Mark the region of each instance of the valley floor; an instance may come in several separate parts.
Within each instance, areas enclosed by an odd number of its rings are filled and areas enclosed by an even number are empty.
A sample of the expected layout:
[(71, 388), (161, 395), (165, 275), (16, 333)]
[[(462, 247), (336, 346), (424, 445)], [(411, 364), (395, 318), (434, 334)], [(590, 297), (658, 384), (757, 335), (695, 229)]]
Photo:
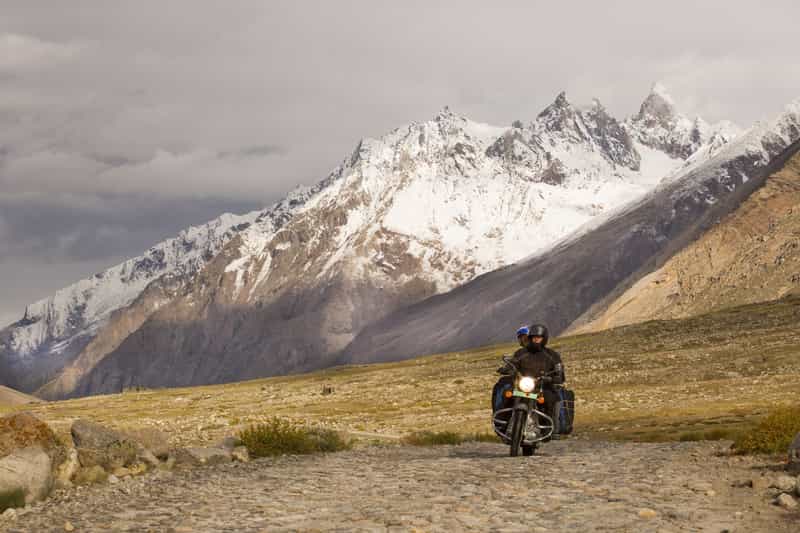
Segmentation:
[(768, 492), (741, 486), (743, 481), (774, 471), (760, 458), (727, 456), (719, 453), (722, 443), (622, 443), (573, 439), (547, 444), (540, 455), (529, 458), (510, 458), (504, 445), (487, 443), (421, 448), (389, 445), (365, 447), (334, 454), (300, 457), (291, 456), (171, 472), (157, 472), (111, 485), (74, 489), (32, 507), (13, 523), (1, 524), (8, 531), (119, 531), (414, 531), (759, 531), (782, 532), (797, 531), (800, 516), (773, 506)]

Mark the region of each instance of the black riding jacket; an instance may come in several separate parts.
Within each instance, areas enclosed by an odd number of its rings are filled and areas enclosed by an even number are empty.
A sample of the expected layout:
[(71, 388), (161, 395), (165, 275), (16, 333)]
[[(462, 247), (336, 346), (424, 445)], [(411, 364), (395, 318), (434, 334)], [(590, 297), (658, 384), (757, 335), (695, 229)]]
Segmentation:
[(537, 378), (544, 376), (552, 376), (552, 384), (563, 384), (565, 381), (565, 374), (561, 357), (559, 353), (548, 348), (531, 343), (527, 346), (521, 348), (515, 352), (512, 358), (515, 364), (519, 367), (523, 374), (527, 374)]

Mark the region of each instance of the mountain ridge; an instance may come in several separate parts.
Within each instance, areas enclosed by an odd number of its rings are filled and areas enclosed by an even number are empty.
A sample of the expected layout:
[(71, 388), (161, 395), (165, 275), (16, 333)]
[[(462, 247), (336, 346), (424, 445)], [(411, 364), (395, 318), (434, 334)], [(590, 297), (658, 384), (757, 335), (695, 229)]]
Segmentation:
[[(176, 276), (176, 288), (163, 304), (153, 301), (138, 310), (139, 319), (114, 321), (113, 332), (101, 333), (111, 322), (108, 313), (93, 321), (70, 351), (52, 354), (46, 350), (65, 340), (57, 335), (41, 343), (37, 362), (44, 370), (18, 363), (6, 337), (35, 324), (18, 323), (0, 333), (0, 362), (16, 364), (15, 376), (29, 375), (24, 388), (48, 383), (47, 389), (63, 395), (75, 378), (121, 346), (157, 315), (168, 323), (167, 311), (178, 312), (172, 304), (179, 300), (187, 309), (202, 301), (204, 306), (193, 315), (195, 321), (207, 320), (211, 308), (279, 309), (277, 321), (295, 320), (294, 309), (307, 309), (326, 333), (322, 346), (307, 346), (303, 356), (290, 344), (305, 345), (297, 339), (287, 340), (277, 350), (279, 361), (292, 361), (304, 370), (312, 364), (308, 353), (321, 360), (345, 347), (360, 328), (396, 307), (451, 289), (476, 277), (520, 259), (532, 249), (548, 247), (571, 230), (650, 188), (687, 162), (631, 140), (630, 126), (611, 118), (598, 102), (586, 110), (574, 108), (562, 94), (530, 124), (499, 128), (477, 123), (444, 109), (432, 120), (398, 128), (379, 139), (363, 139), (344, 162), (314, 188), (302, 190), (271, 209), (252, 213), (223, 230), (216, 249)], [(207, 269), (213, 269), (218, 279), (207, 279), (207, 294), (190, 285)], [(64, 368), (70, 368), (74, 378), (57, 380)], [(112, 311), (130, 310), (134, 297)], [(223, 253), (231, 260), (210, 265)], [(215, 353), (221, 356), (231, 346), (218, 346)], [(158, 349), (171, 351), (179, 348), (166, 344)], [(129, 340), (127, 357), (136, 356)], [(261, 320), (277, 320), (269, 311)], [(240, 353), (247, 349), (232, 339)]]
[(484, 275), (443, 295), (436, 296), (396, 312), (362, 331), (344, 352), (343, 361), (360, 362), (408, 357), (424, 353), (452, 351), (501, 341), (516, 326), (536, 320), (546, 321), (555, 333), (559, 333), (594, 303), (600, 301), (620, 284), (631, 283), (685, 246), (712, 225), (715, 219), (732, 210), (764, 181), (769, 173), (781, 167), (800, 147), (800, 105), (794, 101), (777, 120), (755, 128), (702, 164), (691, 166), (678, 178), (665, 181), (639, 199), (578, 230), (556, 244), (545, 254), (535, 253), (521, 262)]

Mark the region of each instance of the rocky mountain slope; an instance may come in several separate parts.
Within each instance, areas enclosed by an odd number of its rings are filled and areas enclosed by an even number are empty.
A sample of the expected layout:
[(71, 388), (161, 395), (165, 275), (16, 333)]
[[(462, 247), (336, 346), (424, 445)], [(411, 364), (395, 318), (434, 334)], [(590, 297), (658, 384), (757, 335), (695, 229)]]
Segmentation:
[(787, 107), (784, 113), (774, 121), (756, 126), (705, 160), (694, 160), (678, 175), (666, 181), (641, 199), (625, 206), (602, 221), (585, 226), (546, 252), (483, 276), (454, 290), (400, 310), (364, 329), (345, 351), (345, 361), (361, 362), (392, 359), (459, 349), (502, 341), (519, 325), (536, 320), (546, 322), (558, 334), (594, 305), (618, 290), (623, 290), (662, 265), (672, 256), (708, 230), (720, 219), (733, 211), (771, 175), (783, 168), (800, 149), (800, 100)]
[(170, 385), (220, 381), (299, 370), (328, 365), (362, 328), (392, 311), (446, 291), (549, 246), (578, 227), (653, 188), (661, 180), (715, 156), (738, 132), (729, 123), (713, 126), (681, 116), (661, 88), (655, 87), (635, 117), (620, 123), (597, 102), (585, 108), (574, 107), (562, 94), (531, 123), (516, 122), (508, 129), (476, 123), (445, 109), (431, 121), (411, 124), (377, 139), (364, 139), (347, 159), (314, 189), (298, 191), (274, 207), (240, 217), (226, 216), (154, 247), (146, 254), (66, 289), (27, 309), (23, 319), (0, 333), (0, 366), (5, 384), (51, 397), (106, 391), (133, 384)]
[(653, 319), (682, 318), (730, 306), (776, 299), (793, 290), (800, 291), (800, 154), (796, 154), (777, 172), (768, 177), (765, 184), (755, 192), (737, 209), (723, 218), (706, 233), (669, 259), (664, 265), (643, 277), (611, 301), (605, 301), (593, 308), (602, 310), (598, 315), (589, 310), (569, 328), (576, 333), (596, 330)]
[(40, 403), (42, 400), (36, 397), (22, 393), (13, 389), (4, 386), (0, 386), (0, 406), (4, 407), (20, 405), (25, 405), (33, 403)]

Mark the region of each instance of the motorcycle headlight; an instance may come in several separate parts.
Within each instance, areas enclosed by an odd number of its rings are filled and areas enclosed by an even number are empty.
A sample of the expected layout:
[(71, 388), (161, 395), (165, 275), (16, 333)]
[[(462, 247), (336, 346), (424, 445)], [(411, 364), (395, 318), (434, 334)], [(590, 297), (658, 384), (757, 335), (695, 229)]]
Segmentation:
[(518, 386), (520, 390), (526, 393), (529, 393), (533, 391), (535, 387), (535, 381), (533, 377), (523, 376), (519, 381)]

